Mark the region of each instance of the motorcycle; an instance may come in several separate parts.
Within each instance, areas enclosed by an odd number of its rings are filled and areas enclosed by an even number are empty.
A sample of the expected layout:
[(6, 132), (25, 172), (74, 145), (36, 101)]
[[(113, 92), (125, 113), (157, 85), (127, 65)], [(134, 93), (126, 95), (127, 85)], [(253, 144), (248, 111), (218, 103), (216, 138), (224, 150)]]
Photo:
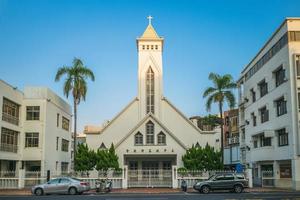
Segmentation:
[(187, 190), (187, 182), (183, 179), (182, 178), (181, 184), (181, 188), (183, 192), (186, 192)]
[(99, 192), (106, 193), (111, 192), (112, 188), (112, 181), (107, 179), (105, 180), (101, 179), (103, 180), (96, 180), (95, 184), (96, 190), (97, 193), (101, 193)]

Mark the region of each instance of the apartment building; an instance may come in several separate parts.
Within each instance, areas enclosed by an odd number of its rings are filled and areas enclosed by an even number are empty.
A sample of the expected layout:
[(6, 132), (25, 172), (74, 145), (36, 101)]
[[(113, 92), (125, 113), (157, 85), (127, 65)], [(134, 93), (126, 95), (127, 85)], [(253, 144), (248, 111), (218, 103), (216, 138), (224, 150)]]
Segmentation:
[(240, 156), (239, 137), (239, 133), (238, 114), (239, 114), (238, 109), (234, 109), (226, 111), (225, 111), (223, 115), (224, 121), (223, 125), (224, 131), (223, 130), (224, 136), (223, 135), (224, 141), (224, 164), (225, 168), (230, 169), (235, 169), (236, 165), (240, 163)]
[(57, 171), (69, 171), (71, 158), (70, 148), (71, 134), (71, 107), (67, 103), (48, 88), (40, 87), (25, 87), (23, 92), (5, 82), (0, 79), (0, 113), (1, 117), (0, 124), (1, 133), (0, 154), (0, 172), (5, 174), (5, 171), (16, 171), (19, 169), (25, 169), (25, 171), (38, 171), (45, 172), (46, 170)]
[(262, 184), (265, 171), (269, 171), (273, 177), (273, 185), (277, 187), (290, 187), (300, 191), (300, 137), (299, 133), (300, 105), (300, 18), (287, 18), (284, 21), (252, 60), (243, 70), (240, 78), (238, 82), (239, 88), (239, 116), (241, 157), (242, 162), (252, 168), (254, 172), (254, 184)]

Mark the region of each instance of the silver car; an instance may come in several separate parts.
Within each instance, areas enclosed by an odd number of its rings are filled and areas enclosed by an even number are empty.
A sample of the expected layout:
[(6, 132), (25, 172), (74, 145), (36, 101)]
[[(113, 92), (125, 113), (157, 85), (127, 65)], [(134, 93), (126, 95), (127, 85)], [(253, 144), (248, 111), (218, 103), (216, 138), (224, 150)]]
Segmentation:
[(77, 194), (81, 194), (86, 191), (90, 191), (90, 186), (88, 182), (85, 182), (75, 178), (66, 177), (62, 177), (60, 178), (56, 178), (49, 181), (43, 184), (37, 185), (31, 188), (31, 193), (39, 196), (45, 194), (69, 194), (73, 195)]

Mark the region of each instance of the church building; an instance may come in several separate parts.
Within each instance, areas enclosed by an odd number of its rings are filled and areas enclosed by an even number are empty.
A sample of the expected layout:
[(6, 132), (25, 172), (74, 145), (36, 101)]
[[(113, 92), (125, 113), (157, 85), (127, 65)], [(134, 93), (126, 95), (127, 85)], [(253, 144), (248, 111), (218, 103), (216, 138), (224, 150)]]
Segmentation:
[(164, 96), (163, 89), (163, 64), (162, 57), (164, 42), (164, 38), (158, 35), (151, 23), (152, 18), (150, 15), (148, 25), (141, 37), (137, 38), (138, 66), (138, 94), (125, 108), (104, 126), (101, 130), (85, 131), (86, 135), (86, 142), (90, 148), (95, 150), (103, 148), (109, 148), (113, 142), (116, 152), (119, 158), (120, 167), (128, 169), (128, 187), (141, 187), (148, 186), (141, 176), (137, 176), (138, 171), (151, 170), (156, 177), (163, 171), (170, 171), (169, 176), (166, 172), (162, 178), (164, 181), (156, 182), (154, 186), (171, 186), (172, 166), (183, 167), (182, 157), (186, 152), (186, 150), (194, 145), (204, 146), (208, 144), (218, 149), (220, 148), (220, 134), (215, 131), (202, 131)]

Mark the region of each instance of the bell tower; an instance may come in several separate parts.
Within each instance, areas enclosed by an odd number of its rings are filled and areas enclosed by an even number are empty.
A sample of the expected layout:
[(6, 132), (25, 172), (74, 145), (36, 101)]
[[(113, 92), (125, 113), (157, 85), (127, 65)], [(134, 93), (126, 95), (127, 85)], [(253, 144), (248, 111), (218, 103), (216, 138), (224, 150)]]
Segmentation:
[(152, 25), (153, 16), (148, 16), (149, 23), (146, 29), (141, 37), (137, 38), (138, 62), (138, 97), (140, 101), (139, 108), (140, 118), (142, 118), (150, 112), (158, 118), (161, 118), (161, 99), (163, 96), (163, 74), (162, 59), (163, 43), (164, 39), (158, 35)]

